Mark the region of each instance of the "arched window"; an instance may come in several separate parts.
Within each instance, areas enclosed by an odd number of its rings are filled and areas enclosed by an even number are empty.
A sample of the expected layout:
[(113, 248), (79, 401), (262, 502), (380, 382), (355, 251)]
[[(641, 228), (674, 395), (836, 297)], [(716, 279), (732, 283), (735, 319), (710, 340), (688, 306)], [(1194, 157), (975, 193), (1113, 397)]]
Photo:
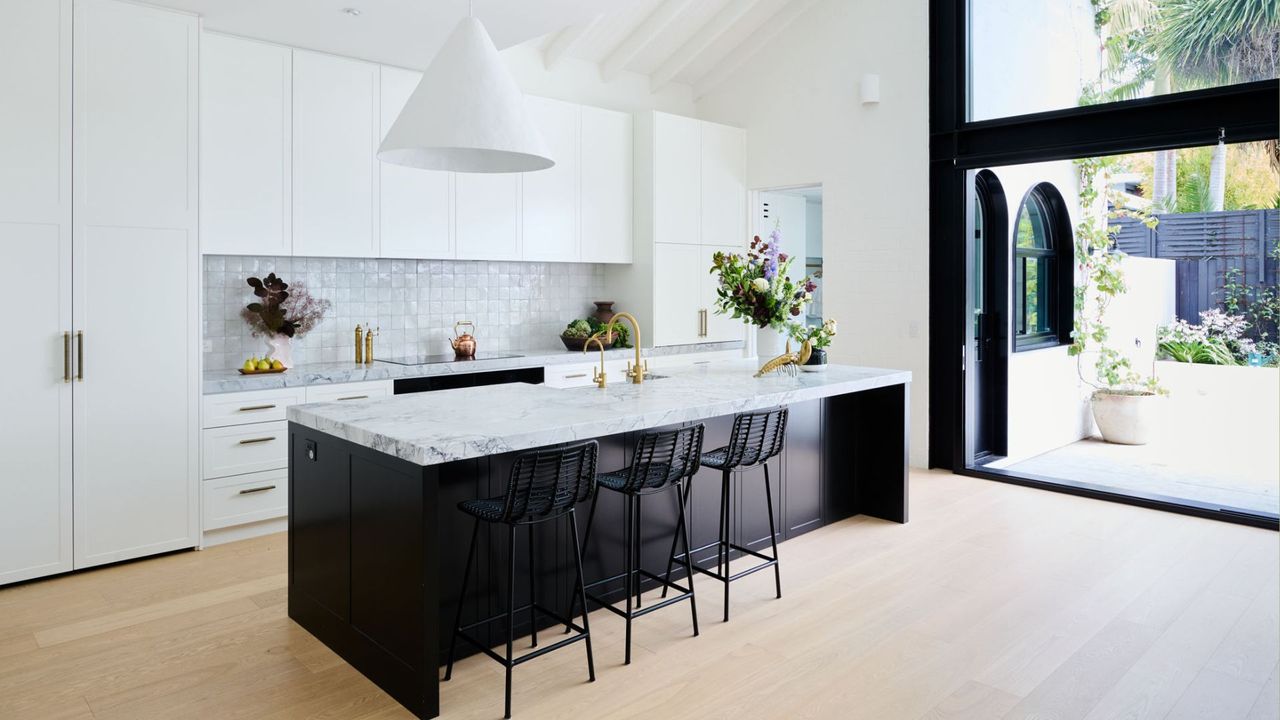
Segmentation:
[(1070, 342), (1073, 305), (1072, 235), (1065, 203), (1056, 188), (1051, 183), (1039, 183), (1026, 194), (1019, 209), (1013, 235), (1014, 253), (1013, 319), (1016, 351), (1054, 346)]

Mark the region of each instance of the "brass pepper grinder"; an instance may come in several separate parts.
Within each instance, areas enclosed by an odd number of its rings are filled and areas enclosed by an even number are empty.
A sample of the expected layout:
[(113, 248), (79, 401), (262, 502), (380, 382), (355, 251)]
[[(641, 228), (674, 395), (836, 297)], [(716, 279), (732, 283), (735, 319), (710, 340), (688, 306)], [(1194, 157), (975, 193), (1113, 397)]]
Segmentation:
[(365, 334), (364, 355), (364, 360), (365, 364), (371, 364), (374, 360), (373, 340), (375, 335), (380, 334), (380, 327), (368, 329)]
[(363, 330), (361, 325), (357, 324), (355, 328), (354, 348), (355, 352), (355, 363), (359, 364), (363, 363), (363, 345), (364, 341), (363, 336)]

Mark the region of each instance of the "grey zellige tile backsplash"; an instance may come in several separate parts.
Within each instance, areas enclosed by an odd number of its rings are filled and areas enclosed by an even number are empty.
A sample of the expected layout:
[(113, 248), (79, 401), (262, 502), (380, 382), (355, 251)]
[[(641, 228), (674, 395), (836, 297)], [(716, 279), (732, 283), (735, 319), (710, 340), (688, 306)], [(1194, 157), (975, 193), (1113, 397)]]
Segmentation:
[(594, 264), (228, 256), (204, 257), (203, 350), (206, 370), (237, 368), (249, 355), (264, 355), (265, 339), (253, 337), (238, 313), (254, 298), (245, 278), (274, 272), (288, 283), (302, 282), (315, 297), (328, 299), (333, 305), (318, 327), (294, 343), (294, 363), (344, 361), (352, 358), (354, 326), (371, 324), (381, 331), (375, 342), (375, 355), (383, 357), (451, 352), (448, 342), (455, 320), (474, 320), (480, 351), (546, 350), (561, 347), (558, 336), (565, 323), (594, 311), (593, 300), (605, 299), (604, 266)]

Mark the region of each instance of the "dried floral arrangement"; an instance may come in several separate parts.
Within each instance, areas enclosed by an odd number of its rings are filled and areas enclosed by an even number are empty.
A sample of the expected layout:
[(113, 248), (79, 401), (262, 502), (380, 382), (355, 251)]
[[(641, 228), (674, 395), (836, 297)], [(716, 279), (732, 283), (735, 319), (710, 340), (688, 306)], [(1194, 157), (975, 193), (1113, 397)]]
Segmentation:
[(247, 305), (241, 312), (241, 316), (250, 327), (254, 336), (283, 335), (287, 337), (303, 337), (320, 322), (331, 307), (330, 301), (313, 297), (301, 283), (289, 284), (271, 272), (266, 278), (249, 277), (246, 281), (253, 291), (258, 300)]

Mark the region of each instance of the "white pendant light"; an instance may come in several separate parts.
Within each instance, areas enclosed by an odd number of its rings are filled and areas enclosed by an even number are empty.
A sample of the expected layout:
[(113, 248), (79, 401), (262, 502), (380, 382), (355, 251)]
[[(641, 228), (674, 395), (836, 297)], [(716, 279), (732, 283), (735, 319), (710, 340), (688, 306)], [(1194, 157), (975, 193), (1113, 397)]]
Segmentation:
[(378, 159), (391, 163), (423, 169), (473, 173), (504, 173), (542, 170), (554, 166), (542, 137), (528, 115), (521, 90), (509, 74), (488, 33), (474, 15), (463, 19), (436, 55), (379, 148)]

